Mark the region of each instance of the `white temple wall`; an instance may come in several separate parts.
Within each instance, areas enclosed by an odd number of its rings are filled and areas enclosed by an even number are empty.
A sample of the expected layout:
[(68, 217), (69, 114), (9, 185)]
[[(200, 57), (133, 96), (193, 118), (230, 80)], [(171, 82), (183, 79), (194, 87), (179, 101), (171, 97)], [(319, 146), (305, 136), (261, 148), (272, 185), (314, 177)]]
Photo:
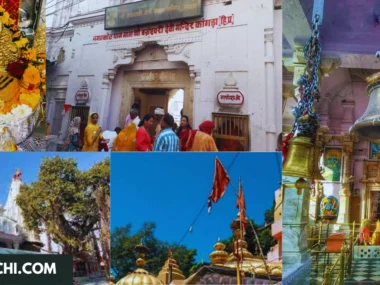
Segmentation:
[[(93, 41), (94, 36), (108, 34), (104, 29), (103, 13), (95, 20), (83, 14), (71, 19), (74, 24), (72, 36), (61, 39), (52, 49), (50, 57), (56, 57), (61, 46), (65, 48), (65, 61), (55, 68), (53, 80), (62, 75), (68, 75), (65, 104), (75, 105), (75, 95), (84, 79), (87, 81), (91, 99), (87, 104), (90, 108), (90, 112), (99, 112), (102, 129), (114, 129), (119, 123), (121, 97), (124, 92), (123, 76), (117, 72), (115, 79), (103, 76), (113, 70), (117, 71), (126, 66), (131, 68), (136, 51), (133, 47), (141, 48), (147, 42), (155, 42), (165, 46), (161, 41), (176, 39), (177, 44), (188, 43), (183, 51), (178, 54), (167, 51), (169, 62), (186, 64), (187, 68), (194, 74), (194, 90), (193, 113), (188, 115), (194, 118), (193, 125), (197, 126), (205, 120), (210, 120), (212, 111), (217, 113), (220, 109), (215, 96), (224, 86), (224, 82), (231, 71), (237, 80), (237, 85), (245, 97), (245, 102), (236, 114), (249, 115), (250, 137), (250, 148), (254, 151), (276, 150), (277, 135), (281, 132), (281, 116), (276, 115), (281, 108), (282, 85), (281, 76), (282, 69), (281, 65), (282, 51), (281, 10), (274, 10), (272, 1), (234, 0), (231, 5), (225, 5), (220, 1), (205, 1), (204, 19), (212, 19), (224, 15), (228, 16), (234, 14), (234, 25), (211, 28), (196, 29), (192, 31), (175, 32), (171, 35), (160, 35), (103, 41)], [(116, 53), (109, 48), (116, 44), (125, 47), (126, 57), (114, 62)], [(61, 139), (66, 137), (70, 112), (63, 113)], [(49, 43), (53, 42), (49, 38), (59, 39), (59, 33), (49, 33), (48, 38)], [(54, 112), (47, 111), (50, 120)]]

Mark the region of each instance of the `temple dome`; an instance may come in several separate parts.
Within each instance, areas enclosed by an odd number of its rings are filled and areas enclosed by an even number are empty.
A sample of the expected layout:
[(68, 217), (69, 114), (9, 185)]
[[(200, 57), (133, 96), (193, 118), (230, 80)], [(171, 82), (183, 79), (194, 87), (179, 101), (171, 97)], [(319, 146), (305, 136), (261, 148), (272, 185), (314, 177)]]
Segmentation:
[(209, 257), (211, 261), (212, 264), (215, 265), (223, 266), (227, 261), (229, 256), (227, 252), (225, 251), (224, 250), (226, 246), (222, 243), (220, 242), (220, 238), (217, 243), (214, 246), (215, 251), (210, 254)]
[(163, 283), (155, 277), (151, 275), (145, 270), (141, 268), (137, 268), (133, 273), (129, 274), (120, 280), (117, 284), (118, 285), (163, 285)]
[(136, 262), (136, 264), (138, 268), (130, 274), (127, 275), (121, 279), (117, 283), (117, 285), (163, 285), (163, 284), (160, 280), (153, 276), (149, 274), (150, 273), (142, 268), (146, 265), (145, 257), (145, 253), (149, 249), (146, 247), (141, 243), (135, 247), (135, 251), (139, 252), (139, 257)]
[(171, 281), (176, 280), (185, 280), (185, 277), (179, 267), (176, 261), (172, 256), (172, 252), (170, 249), (168, 256), (168, 258), (159, 274), (157, 278), (164, 284), (169, 284), (169, 279), (170, 267), (171, 265), (171, 272), (172, 278), (171, 276)]

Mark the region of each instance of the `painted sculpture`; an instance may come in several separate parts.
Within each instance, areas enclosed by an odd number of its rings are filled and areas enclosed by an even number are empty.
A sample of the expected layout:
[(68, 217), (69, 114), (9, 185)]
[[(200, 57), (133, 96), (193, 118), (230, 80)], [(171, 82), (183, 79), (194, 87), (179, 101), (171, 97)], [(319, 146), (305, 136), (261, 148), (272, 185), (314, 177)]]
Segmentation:
[(380, 245), (380, 221), (378, 220), (376, 224), (376, 229), (372, 236), (371, 243), (371, 245)]
[(371, 223), (369, 219), (363, 219), (361, 223), (361, 226), (359, 235), (359, 239), (361, 243), (361, 244), (368, 245), (369, 245), (370, 241), (370, 225)]
[(321, 214), (321, 218), (326, 219), (336, 219), (338, 215), (339, 207), (339, 201), (333, 196), (327, 196), (329, 197), (324, 197), (321, 201), (321, 205), (320, 209)]
[(42, 98), (45, 94), (45, 42), (45, 33), (44, 26), (40, 27), (40, 32), (37, 31), (33, 47), (25, 36), (19, 29), (17, 22), (11, 18), (9, 13), (0, 4), (0, 112), (0, 127), (5, 128), (9, 132), (13, 139), (7, 141), (7, 143), (0, 145), (0, 150), (9, 151), (9, 145), (15, 142), (18, 144), (28, 138), (33, 131), (38, 121), (41, 106)]

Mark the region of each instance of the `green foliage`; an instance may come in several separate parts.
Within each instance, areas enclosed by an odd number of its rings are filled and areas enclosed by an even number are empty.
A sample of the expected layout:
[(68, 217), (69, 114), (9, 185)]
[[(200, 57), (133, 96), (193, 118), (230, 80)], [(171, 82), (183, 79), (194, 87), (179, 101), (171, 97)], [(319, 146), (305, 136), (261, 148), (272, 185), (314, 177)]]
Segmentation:
[(168, 251), (172, 247), (173, 257), (179, 265), (185, 276), (189, 275), (191, 269), (195, 264), (196, 249), (188, 249), (184, 246), (180, 246), (175, 244), (171, 244), (167, 242), (161, 241), (154, 236), (154, 231), (157, 226), (153, 223), (145, 223), (135, 234), (131, 235), (132, 224), (127, 224), (126, 226), (114, 229), (111, 235), (111, 259), (112, 269), (116, 274), (116, 278), (117, 280), (132, 272), (136, 269), (136, 264), (137, 254), (134, 250), (134, 248), (143, 238), (143, 244), (150, 249), (146, 256), (147, 263), (145, 269), (149, 271), (152, 274), (157, 275), (163, 266), (168, 257)]
[[(99, 210), (96, 200), (93, 194), (94, 190), (93, 184), (95, 179), (93, 173), (102, 171), (106, 172), (106, 167), (101, 167), (100, 164), (87, 172), (78, 170), (76, 159), (63, 159), (57, 156), (56, 157), (43, 159), (41, 164), (37, 181), (21, 187), (20, 193), (16, 199), (16, 203), (20, 206), (25, 223), (27, 228), (38, 233), (45, 232), (51, 237), (54, 242), (63, 246), (64, 253), (73, 254), (77, 253), (85, 248), (86, 243), (91, 240), (91, 232), (95, 229), (100, 219)], [(103, 163), (107, 164), (107, 160)]]
[[(258, 237), (258, 240), (262, 249), (264, 256), (266, 256), (272, 246), (273, 247), (278, 242), (274, 239), (271, 234), (271, 228), (270, 224), (273, 223), (274, 219), (275, 202), (274, 201), (272, 208), (266, 211), (264, 215), (265, 217), (265, 222), (268, 226), (263, 227), (257, 224), (251, 219), (246, 230), (245, 239), (248, 245), (248, 251), (255, 255), (260, 256), (260, 251), (251, 225), (253, 225)], [(223, 241), (226, 246), (226, 252), (232, 252), (233, 237), (232, 236), (228, 239)]]
[(274, 215), (276, 204), (275, 199), (273, 202), (272, 208), (265, 211), (264, 216), (265, 223), (270, 224), (274, 222)]

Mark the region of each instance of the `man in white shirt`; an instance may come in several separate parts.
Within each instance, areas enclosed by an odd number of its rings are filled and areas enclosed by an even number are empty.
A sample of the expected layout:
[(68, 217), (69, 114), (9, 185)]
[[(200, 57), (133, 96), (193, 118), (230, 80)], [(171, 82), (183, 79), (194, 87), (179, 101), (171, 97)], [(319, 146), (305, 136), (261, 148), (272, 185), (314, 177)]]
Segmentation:
[[(118, 134), (120, 133), (121, 129), (122, 128), (118, 127), (113, 131), (109, 131), (107, 130), (102, 133), (103, 138), (106, 140), (107, 140), (107, 144), (109, 151), (112, 151), (112, 148), (115, 140)], [(104, 150), (105, 149), (101, 150), (104, 151)]]
[(139, 128), (138, 126), (140, 122), (140, 119), (138, 115), (138, 110), (136, 109), (132, 109), (130, 113), (130, 118), (131, 118), (133, 123), (135, 124), (137, 129)]

